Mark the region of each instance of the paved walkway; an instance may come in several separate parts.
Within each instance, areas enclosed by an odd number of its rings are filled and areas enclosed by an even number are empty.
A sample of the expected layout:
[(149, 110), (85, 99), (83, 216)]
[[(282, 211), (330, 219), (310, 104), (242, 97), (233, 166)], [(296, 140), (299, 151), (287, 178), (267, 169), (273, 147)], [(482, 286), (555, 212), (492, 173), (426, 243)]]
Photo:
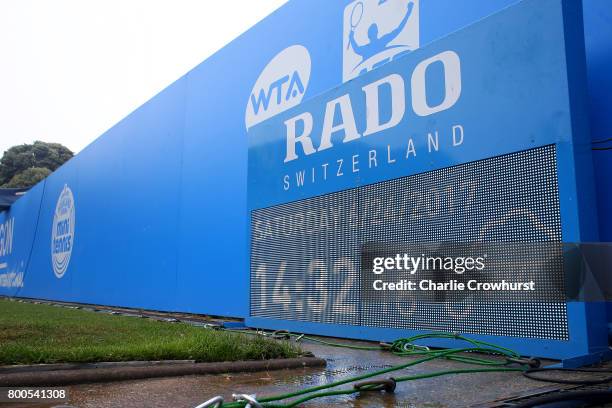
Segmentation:
[[(305, 387), (319, 385), (405, 362), (406, 358), (379, 351), (366, 351), (338, 348), (315, 344), (303, 343), (304, 348), (311, 351), (317, 356), (327, 359), (329, 365), (324, 369), (300, 369), (244, 374), (205, 376), (192, 376), (70, 386), (70, 404), (76, 407), (107, 408), (136, 407), (159, 408), (192, 408), (215, 395), (222, 395), (229, 401), (233, 392), (255, 394), (263, 396), (299, 390)], [(549, 388), (549, 384), (528, 380), (520, 373), (505, 373), (463, 374), (399, 383), (395, 393), (373, 392), (358, 396), (348, 396), (330, 397), (313, 401), (304, 406), (309, 407), (386, 407), (425, 408), (470, 406)], [(402, 371), (400, 375), (424, 373), (449, 369), (475, 367), (451, 361), (433, 360)], [(50, 405), (36, 405), (35, 408), (50, 407)]]

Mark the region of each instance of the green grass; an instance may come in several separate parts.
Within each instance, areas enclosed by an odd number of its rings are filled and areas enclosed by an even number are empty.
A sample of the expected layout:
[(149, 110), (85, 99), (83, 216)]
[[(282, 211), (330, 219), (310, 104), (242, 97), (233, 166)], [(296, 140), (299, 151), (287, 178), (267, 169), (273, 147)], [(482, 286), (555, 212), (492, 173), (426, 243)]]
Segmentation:
[(206, 362), (249, 360), (296, 357), (301, 353), (297, 346), (284, 342), (259, 337), (200, 328), (181, 323), (170, 323), (132, 317), (125, 317), (39, 304), (32, 304), (0, 299), (0, 364), (37, 364), (42, 363), (185, 359)]

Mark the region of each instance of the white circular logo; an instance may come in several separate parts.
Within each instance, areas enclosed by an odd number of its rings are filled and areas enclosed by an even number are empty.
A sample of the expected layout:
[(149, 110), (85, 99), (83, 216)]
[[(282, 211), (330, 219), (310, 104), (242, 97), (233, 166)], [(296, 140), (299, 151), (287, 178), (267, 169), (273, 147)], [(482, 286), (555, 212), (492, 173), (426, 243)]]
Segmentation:
[(53, 220), (51, 250), (53, 268), (56, 278), (62, 278), (68, 267), (74, 242), (75, 214), (74, 198), (72, 192), (66, 184), (61, 193), (57, 202)]
[(256, 124), (299, 104), (302, 100), (308, 86), (311, 70), (311, 59), (308, 51), (303, 45), (293, 45), (283, 50), (274, 57), (266, 66), (255, 83), (248, 100), (245, 115), (245, 123), (247, 130)]

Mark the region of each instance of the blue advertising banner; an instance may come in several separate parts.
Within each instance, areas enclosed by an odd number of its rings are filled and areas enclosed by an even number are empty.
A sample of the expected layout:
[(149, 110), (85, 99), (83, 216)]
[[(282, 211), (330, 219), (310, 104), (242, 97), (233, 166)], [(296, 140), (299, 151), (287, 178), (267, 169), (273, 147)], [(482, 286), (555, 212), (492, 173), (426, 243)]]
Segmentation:
[(597, 239), (594, 187), (586, 105), (586, 74), (580, 3), (557, 0), (527, 0), (423, 47), (252, 127), (249, 131), (248, 204), (250, 218), (251, 296), (249, 326), (388, 340), (433, 330), (491, 336), (523, 352), (564, 359), (605, 351), (607, 344), (606, 318), (603, 304), (527, 303), (487, 303), (468, 308), (459, 304), (405, 304), (369, 310), (363, 301), (359, 275), (361, 247), (367, 243), (424, 242), (581, 242)]

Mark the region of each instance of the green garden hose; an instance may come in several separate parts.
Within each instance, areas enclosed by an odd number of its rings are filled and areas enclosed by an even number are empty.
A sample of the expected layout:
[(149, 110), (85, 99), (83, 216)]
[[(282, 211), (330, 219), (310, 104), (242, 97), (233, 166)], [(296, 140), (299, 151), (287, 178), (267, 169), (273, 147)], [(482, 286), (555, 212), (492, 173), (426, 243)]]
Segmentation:
[[(293, 339), (306, 340), (329, 346), (361, 350), (387, 350), (396, 355), (401, 356), (421, 357), (413, 361), (323, 385), (311, 387), (297, 391), (273, 396), (258, 398), (257, 402), (263, 407), (270, 408), (291, 408), (316, 398), (351, 394), (385, 389), (389, 391), (395, 388), (395, 383), (455, 374), (491, 372), (522, 372), (527, 369), (529, 360), (521, 360), (520, 355), (512, 350), (489, 343), (467, 338), (458, 334), (442, 333), (423, 334), (397, 340), (390, 344), (382, 344), (378, 346), (362, 346), (332, 342), (300, 334), (291, 333), (286, 331), (277, 331), (270, 334), (261, 332), (247, 332), (243, 330), (229, 330), (236, 332), (269, 336), (278, 339)], [(372, 378), (387, 374), (439, 358), (443, 358), (468, 364), (486, 366), (482, 368), (447, 370), (423, 374), (372, 380)], [(415, 344), (415, 341), (429, 338), (441, 338), (459, 340), (469, 343), (471, 347), (434, 350)], [(504, 357), (505, 361), (495, 360), (463, 355), (459, 353), (473, 353), (486, 354), (498, 357)], [(237, 401), (221, 404), (222, 408), (242, 408), (248, 405), (248, 401)], [(333, 390), (329, 389), (351, 383), (355, 383), (352, 388)], [(509, 367), (509, 364), (519, 363), (519, 367)], [(280, 401), (292, 399), (292, 401), (281, 403)], [(370, 380), (360, 384), (356, 382)]]

